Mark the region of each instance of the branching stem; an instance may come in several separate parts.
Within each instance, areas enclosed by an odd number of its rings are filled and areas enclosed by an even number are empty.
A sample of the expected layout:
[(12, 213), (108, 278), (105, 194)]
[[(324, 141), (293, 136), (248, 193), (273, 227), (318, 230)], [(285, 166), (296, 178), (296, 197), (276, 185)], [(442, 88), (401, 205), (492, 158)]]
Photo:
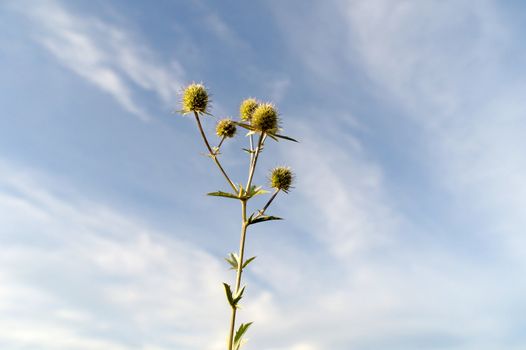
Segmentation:
[[(242, 226), (239, 250), (239, 259), (237, 269), (234, 293), (237, 295), (240, 289), (244, 260), (244, 253), (246, 234), (248, 225), (247, 216), (247, 200), (241, 200), (242, 212)], [(259, 138), (258, 145), (255, 151), (254, 156), (250, 163), (249, 176), (247, 182), (246, 191), (250, 188), (257, 163), (258, 156), (262, 148), (264, 137), (264, 133), (262, 133)], [(237, 309), (234, 305), (232, 310), (227, 350), (234, 350), (233, 347), (235, 324)], [(265, 207), (266, 209), (277, 193), (275, 193)]]
[(268, 201), (262, 209), (258, 211), (258, 214), (253, 218), (256, 219), (260, 217), (263, 216), (266, 210), (270, 205), (280, 191), (279, 188), (278, 190), (277, 188)]
[(264, 133), (261, 133), (259, 138), (258, 143), (253, 160), (250, 165), (249, 174), (247, 182), (246, 189), (249, 190), (252, 183), (252, 181), (256, 166), (259, 154), (261, 151), (263, 144)]
[(222, 145), (226, 137), (223, 136), (220, 141), (217, 147), (215, 148), (217, 149), (215, 153), (217, 155), (219, 152), (220, 148)]
[(235, 193), (239, 192), (237, 188), (231, 180), (222, 166), (217, 158), (217, 156), (211, 147), (206, 136), (202, 126), (197, 112), (194, 111), (194, 115), (201, 135), (206, 146), (209, 152), (209, 156), (211, 157), (222, 173), (227, 181), (234, 191), (234, 193)]

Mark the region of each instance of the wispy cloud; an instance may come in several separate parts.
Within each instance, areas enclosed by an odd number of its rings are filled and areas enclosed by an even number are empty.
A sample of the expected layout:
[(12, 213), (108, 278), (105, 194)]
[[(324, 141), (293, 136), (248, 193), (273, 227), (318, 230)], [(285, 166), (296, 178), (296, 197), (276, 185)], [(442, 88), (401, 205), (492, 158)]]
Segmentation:
[[(510, 324), (523, 324), (508, 313), (510, 305), (524, 305), (516, 290), (525, 288), (510, 281), (524, 268), (509, 271), (510, 260), (523, 267), (518, 251), (524, 248), (522, 230), (524, 226), (523, 179), (526, 174), (524, 159), (516, 150), (524, 149), (522, 107), (517, 101), (525, 79), (520, 71), (515, 76), (506, 62), (510, 47), (512, 30), (503, 20), (496, 2), (484, 1), (474, 8), (471, 2), (450, 2), (334, 1), (313, 13), (283, 17), (287, 5), (277, 6), (274, 12), (303, 66), (324, 82), (324, 88), (309, 86), (310, 90), (320, 97), (317, 101), (343, 101), (354, 87), (347, 84), (340, 77), (357, 72), (365, 73), (364, 87), (375, 99), (396, 110), (401, 120), (390, 133), (408, 124), (424, 135), (418, 144), (406, 144), (407, 149), (420, 148), (422, 159), (413, 159), (431, 172), (432, 185), (422, 190), (431, 193), (446, 191), (456, 201), (449, 203), (433, 203), (457, 209), (461, 228), (435, 222), (430, 233), (424, 218), (400, 205), (392, 190), (398, 180), (386, 178), (383, 163), (376, 161), (361, 139), (352, 136), (353, 128), (340, 128), (341, 120), (349, 117), (330, 104), (316, 107), (332, 118), (330, 122), (312, 117), (320, 125), (307, 125), (303, 131), (296, 125), (292, 128), (306, 137), (299, 151), (293, 153), (303, 192), (308, 197), (300, 211), (309, 229), (326, 248), (343, 264), (338, 282), (332, 282), (319, 310), (321, 324), (347, 324), (351, 330), (345, 334), (335, 331), (325, 337), (337, 347), (405, 349), (442, 348), (467, 349), (517, 347), (525, 341), (519, 333), (508, 328)], [(472, 314), (492, 316), (473, 319)], [(332, 84), (349, 88), (329, 89)], [(370, 134), (370, 125), (360, 120)], [(328, 27), (317, 27), (313, 24), (325, 23)], [(414, 198), (416, 207), (421, 199)]]
[(3, 253), (0, 258), (1, 297), (0, 340), (1, 347), (12, 349), (25, 347), (83, 349), (167, 349), (222, 348), (223, 330), (218, 328), (227, 310), (220, 302), (223, 298), (218, 279), (221, 275), (227, 280), (223, 264), (199, 248), (171, 237), (169, 233), (159, 232), (136, 219), (125, 216), (108, 207), (69, 194), (66, 199), (48, 192), (33, 171), (19, 170), (3, 162), (0, 171), (3, 180), (0, 197)]
[(125, 29), (105, 22), (99, 18), (80, 16), (68, 10), (57, 1), (45, 1), (37, 5), (21, 8), (20, 12), (28, 15), (34, 22), (34, 37), (38, 42), (58, 59), (60, 63), (113, 97), (125, 110), (139, 117), (146, 122), (149, 118), (148, 113), (137, 101), (138, 96), (133, 90), (140, 89), (154, 92), (161, 101), (167, 106), (172, 106), (177, 99), (177, 94), (180, 88), (183, 69), (177, 61), (166, 62), (159, 58), (155, 53), (146, 43), (142, 42)]
[(450, 2), (416, 3), (405, 2), (396, 4), (388, 1), (357, 1), (348, 7), (350, 42), (360, 56), (363, 67), (379, 88), (407, 111), (409, 116), (418, 122), (427, 138), (437, 182), (453, 194), (473, 225), (483, 224), (485, 228), (476, 230), (497, 245), (506, 242), (510, 253), (525, 243), (523, 237), (525, 197), (523, 180), (526, 175), (526, 163), (520, 151), (526, 147), (522, 134), (526, 128), (523, 116), (526, 111), (521, 97), (526, 91), (526, 77), (523, 71), (507, 63), (519, 50), (514, 44), (521, 39), (505, 19), (506, 13), (497, 2), (483, 1), (474, 7), (470, 1), (461, 1), (452, 6)]
[[(445, 1), (425, 2), (366, 0), (325, 3), (312, 12), (282, 11), (278, 7), (291, 5), (273, 3), (290, 47), (306, 75), (325, 84), (302, 87), (328, 102), (316, 110), (305, 100), (296, 123), (285, 122), (286, 129), (303, 142), (285, 151), (298, 173), (297, 190), (282, 203), (293, 203), (287, 210), (286, 234), (251, 236), (262, 253), (247, 275), (250, 291), (242, 315), (258, 325), (250, 330), (251, 348), (308, 350), (327, 349), (438, 349), (487, 350), (524, 348), (524, 259), (524, 159), (524, 75), (506, 65), (512, 29), (503, 22), (496, 2)], [(47, 349), (224, 349), (224, 328), (228, 312), (218, 282), (230, 279), (220, 259), (177, 237), (178, 232), (164, 232), (79, 193), (72, 194), (62, 188), (47, 186), (35, 172), (1, 163), (0, 218), (3, 226), (0, 238), (5, 254), (0, 255), (0, 348), (36, 347)], [(53, 2), (31, 13), (42, 32), (35, 37), (62, 63), (115, 98), (127, 110), (146, 119), (148, 113), (135, 102), (134, 89), (153, 91), (162, 101), (171, 104), (182, 70), (165, 63), (127, 31), (96, 19), (77, 16)], [(409, 123), (423, 136), (416, 145), (398, 137), (404, 147), (422, 150), (412, 161), (429, 170), (430, 184), (420, 194), (447, 192), (451, 211), (458, 211), (456, 230), (436, 218), (429, 226), (416, 210), (401, 205), (394, 190), (403, 181), (388, 176), (382, 155), (367, 147), (376, 132), (351, 104), (336, 107), (333, 101), (348, 101), (350, 88), (345, 82), (351, 66), (361, 75), (364, 95), (370, 94), (399, 112), (400, 123), (389, 123), (394, 134)], [(237, 35), (213, 12), (205, 23), (222, 40), (236, 46)], [(279, 100), (294, 76), (279, 79), (265, 87)], [(419, 195), (412, 199), (416, 208), (423, 202)]]

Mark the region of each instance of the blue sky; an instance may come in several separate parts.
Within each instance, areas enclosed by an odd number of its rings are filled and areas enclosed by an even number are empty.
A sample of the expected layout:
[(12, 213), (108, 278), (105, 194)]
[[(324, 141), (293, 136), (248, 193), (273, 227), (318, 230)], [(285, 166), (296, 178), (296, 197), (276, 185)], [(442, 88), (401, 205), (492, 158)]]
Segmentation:
[[(525, 103), (526, 83), (523, 3), (510, 1), (405, 1), (401, 0), (209, 2), (201, 1), (5, 1), (0, 7), (0, 165), (0, 349), (143, 350), (223, 350), (229, 314), (220, 284), (233, 278), (222, 258), (237, 247), (239, 229), (237, 204), (206, 197), (204, 193), (226, 187), (206, 156), (192, 120), (171, 112), (178, 107), (181, 87), (193, 81), (205, 82), (212, 94), (214, 115), (236, 117), (240, 100), (252, 96), (278, 104), (285, 133), (301, 140), (301, 144), (274, 143), (267, 146), (256, 181), (265, 183), (266, 169), (282, 164), (292, 165), (297, 174), (296, 188), (273, 205), (272, 214), (286, 217), (286, 221), (257, 226), (248, 236), (248, 254), (258, 256), (246, 276), (248, 287), (241, 319), (255, 322), (247, 348), (271, 350), (415, 350), (432, 349), (477, 350), (525, 349), (526, 345), (525, 235), (526, 211)], [(237, 179), (246, 177), (241, 138), (224, 146), (224, 163)], [(212, 129), (216, 120), (209, 118), (205, 125)]]

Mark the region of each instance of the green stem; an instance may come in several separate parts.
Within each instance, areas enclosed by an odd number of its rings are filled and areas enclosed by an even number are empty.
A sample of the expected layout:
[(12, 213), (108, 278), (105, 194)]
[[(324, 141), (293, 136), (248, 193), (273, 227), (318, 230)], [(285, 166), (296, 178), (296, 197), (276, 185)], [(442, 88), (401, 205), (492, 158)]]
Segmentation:
[(217, 155), (219, 152), (220, 148), (222, 145), (225, 139), (225, 137), (223, 136), (220, 141), (217, 147), (216, 146), (217, 150), (215, 153)]
[(264, 215), (264, 214), (266, 210), (270, 205), (275, 198), (279, 192), (281, 190), (277, 189), (276, 189), (274, 193), (272, 195), (269, 200), (262, 209), (258, 211), (258, 215), (257, 215), (253, 218), (256, 219)]
[(253, 144), (254, 144), (253, 139), (253, 135), (251, 134), (249, 138), (250, 146), (250, 152), (251, 150), (250, 157), (250, 164), (252, 164), (254, 155), (254, 151)]
[[(240, 240), (239, 253), (239, 261), (237, 269), (236, 278), (236, 282), (235, 286), (234, 295), (238, 293), (240, 287), (243, 268), (244, 253), (245, 243), (247, 228), (247, 219), (246, 210), (247, 204), (245, 200), (241, 201), (242, 205), (242, 227)], [(233, 343), (234, 337), (235, 323), (237, 308), (233, 306), (232, 309), (228, 342), (227, 350), (233, 350)]]
[(209, 152), (210, 157), (211, 157), (218, 167), (236, 194), (238, 192), (237, 188), (231, 180), (222, 166), (217, 158), (217, 156), (213, 151), (209, 143), (205, 134), (198, 115), (194, 110), (194, 115), (201, 135), (206, 146)]
[[(242, 208), (242, 226), (239, 250), (239, 262), (237, 268), (234, 294), (238, 293), (240, 288), (243, 269), (245, 244), (246, 234), (248, 225), (247, 218), (247, 200), (241, 200)], [(250, 188), (257, 163), (258, 157), (264, 141), (264, 133), (261, 133), (254, 156), (250, 163), (249, 176), (247, 182), (246, 191)], [(236, 316), (237, 311), (237, 307), (232, 307), (232, 311), (230, 325), (227, 350), (234, 350), (233, 346)], [(276, 193), (272, 196), (275, 197)]]
[(258, 143), (253, 160), (250, 167), (249, 174), (246, 187), (246, 190), (249, 190), (252, 183), (252, 181), (256, 166), (259, 154), (261, 150), (263, 143), (263, 141), (264, 133), (261, 133), (259, 138)]

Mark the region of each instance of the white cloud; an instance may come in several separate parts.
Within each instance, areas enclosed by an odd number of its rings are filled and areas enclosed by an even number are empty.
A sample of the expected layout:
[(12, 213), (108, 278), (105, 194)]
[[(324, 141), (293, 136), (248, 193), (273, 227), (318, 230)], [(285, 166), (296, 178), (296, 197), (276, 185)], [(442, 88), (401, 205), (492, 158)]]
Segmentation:
[(526, 242), (523, 238), (525, 196), (523, 180), (526, 175), (526, 161), (521, 152), (526, 146), (523, 135), (526, 127), (523, 116), (526, 111), (522, 102), (526, 87), (526, 75), (509, 63), (510, 57), (525, 50), (516, 46), (521, 38), (506, 21), (506, 13), (494, 1), (480, 1), (475, 7), (471, 1), (449, 2), (394, 3), (387, 1), (355, 1), (348, 8), (350, 44), (360, 56), (362, 65), (384, 93), (408, 111), (408, 115), (419, 123), (427, 138), (437, 182), (452, 193), (458, 201), (459, 208), (476, 217), (474, 225), (481, 224), (484, 228), (473, 228), (489, 238), (497, 248), (504, 243), (521, 264), (526, 263), (520, 253)]
[(113, 97), (125, 110), (139, 117), (145, 121), (149, 120), (148, 112), (136, 102), (138, 96), (133, 90), (140, 89), (154, 92), (166, 106), (172, 106), (177, 99), (177, 94), (181, 86), (182, 68), (176, 61), (164, 62), (145, 44), (138, 40), (124, 29), (107, 23), (97, 18), (82, 17), (69, 11), (58, 2), (54, 1), (47, 1), (28, 7), (20, 8), (19, 11), (29, 16), (34, 22), (34, 38), (50, 52), (65, 66)]
[[(299, 187), (307, 197), (296, 216), (319, 241), (318, 249), (327, 248), (340, 262), (321, 267), (321, 276), (329, 269), (337, 269), (339, 278), (323, 281), (326, 291), (322, 297), (315, 291), (302, 319), (307, 320), (311, 311), (316, 319), (302, 324), (303, 333), (315, 339), (323, 339), (337, 348), (413, 349), (434, 348), (473, 349), (520, 348), (525, 339), (516, 331), (523, 323), (509, 314), (509, 309), (523, 304), (518, 292), (526, 287), (515, 283), (524, 268), (524, 215), (523, 179), (526, 175), (526, 165), (519, 151), (524, 149), (524, 109), (519, 101), (524, 94), (524, 75), (505, 64), (517, 40), (494, 2), (446, 1), (413, 2), (365, 1), (325, 3), (310, 14), (290, 15), (286, 4), (273, 8), (300, 62), (326, 84), (322, 88), (308, 87), (319, 95), (319, 101), (345, 98), (350, 91), (327, 89), (327, 81), (346, 86), (341, 79), (347, 74), (363, 71), (371, 79), (362, 90), (374, 94), (378, 101), (403, 110), (422, 137), (423, 144), (407, 144), (408, 149), (419, 148), (426, 157), (417, 161), (432, 172), (437, 187), (428, 188), (429, 192), (449, 190), (454, 202), (440, 204), (459, 209), (462, 235), (456, 238), (447, 223), (437, 222), (432, 229), (442, 237), (432, 237), (420, 217), (402, 210), (396, 199), (387, 189), (381, 164), (374, 162), (359, 140), (350, 136), (352, 128), (340, 128), (340, 119), (349, 117), (329, 104), (318, 107), (337, 121), (323, 124), (324, 131), (315, 126), (289, 127), (304, 139), (297, 152), (288, 153), (298, 171)], [(315, 333), (320, 324), (327, 331), (323, 334)], [(388, 179), (389, 185), (397, 186), (397, 179)], [(300, 120), (316, 119), (307, 114)], [(310, 284), (304, 278), (297, 285)]]
[[(31, 170), (23, 170), (4, 163), (1, 168), (0, 219), (3, 225), (0, 239), (5, 252), (0, 256), (0, 345), (10, 349), (37, 346), (41, 349), (99, 349), (111, 347), (117, 349), (222, 349), (224, 345), (224, 326), (228, 320), (228, 313), (219, 283), (230, 278), (222, 262), (197, 248), (174, 237), (177, 233), (159, 232), (138, 219), (126, 216), (104, 205), (72, 193), (64, 185), (60, 190), (50, 186)], [(327, 226), (312, 225), (311, 230), (327, 236), (326, 245), (337, 252), (338, 261), (329, 261), (319, 266), (308, 263), (313, 255), (302, 248), (282, 247), (273, 242), (273, 249), (266, 249), (260, 258), (272, 262), (269, 266), (257, 263), (247, 275), (250, 290), (240, 317), (256, 322), (249, 335), (251, 349), (281, 348), (318, 349), (330, 346), (343, 349), (350, 345), (358, 349), (377, 344), (386, 337), (411, 349), (411, 332), (438, 333), (446, 337), (470, 338), (482, 333), (499, 334), (503, 332), (493, 320), (499, 316), (493, 313), (474, 322), (469, 319), (484, 305), (487, 312), (514, 295), (506, 289), (484, 287), (485, 293), (475, 292), (482, 288), (487, 272), (475, 274), (468, 264), (438, 251), (408, 249), (397, 253), (384, 244), (381, 251), (389, 256), (380, 258), (356, 259), (352, 257), (357, 248), (338, 250), (338, 242), (346, 249), (345, 237), (332, 236), (337, 221)], [(306, 210), (322, 196), (316, 191), (307, 195), (314, 196), (302, 209)], [(340, 181), (338, 173), (331, 173), (324, 179), (333, 185)], [(342, 216), (355, 205), (344, 201), (339, 203)], [(314, 178), (325, 171), (320, 167), (310, 170)], [(377, 180), (365, 186), (380, 189), (381, 181)], [(335, 274), (326, 274), (326, 267), (337, 269)], [(372, 246), (358, 245), (359, 251)], [(372, 335), (384, 334), (380, 340)], [(430, 305), (429, 298), (436, 298)]]
[(136, 219), (124, 216), (103, 205), (74, 197), (66, 199), (42, 188), (43, 183), (32, 174), (3, 164), (0, 172), (4, 180), (0, 194), (0, 220), (2, 224), (1, 240), (3, 248), (0, 271), (1, 287), (0, 343), (3, 348), (16, 349), (35, 347), (42, 349), (146, 349), (150, 348), (165, 349), (176, 347), (180, 349), (217, 349), (216, 344), (225, 337), (221, 325), (226, 324), (228, 312), (220, 286), (221, 279), (228, 280), (227, 272), (222, 263), (207, 253), (166, 233), (159, 232)]
[(337, 145), (330, 141), (325, 141), (314, 131), (304, 128), (292, 127), (291, 130), (303, 130), (302, 137), (305, 139), (299, 147), (293, 147), (287, 158), (294, 159), (298, 174), (298, 186), (307, 197), (316, 213), (321, 215), (321, 229), (314, 231), (320, 240), (326, 243), (337, 257), (346, 257), (368, 250), (375, 246), (387, 244), (392, 241), (395, 234), (398, 230), (398, 224), (401, 219), (400, 215), (393, 210), (388, 198), (384, 194), (382, 170), (379, 166), (365, 159), (359, 142), (353, 139), (346, 141), (351, 136), (336, 138), (342, 140)]
[[(444, 243), (427, 236), (417, 220), (404, 215), (386, 189), (383, 168), (369, 159), (360, 142), (343, 130), (329, 130), (324, 143), (313, 137), (319, 130), (306, 128), (304, 141), (287, 158), (294, 160), (299, 180), (297, 195), (302, 198), (294, 212), (300, 229), (311, 234), (313, 246), (278, 246), (263, 253), (270, 264), (253, 265), (253, 272), (261, 292), (251, 294), (241, 316), (257, 322), (249, 335), (251, 348), (336, 349), (419, 349), (444, 348), (468, 350), (521, 349), (523, 338), (516, 334), (523, 321), (511, 311), (524, 309), (523, 265), (517, 266), (497, 252), (487, 261), (459, 253), (455, 237)], [(224, 331), (214, 327), (225, 323), (227, 311), (217, 282), (223, 278), (223, 267), (214, 258), (199, 249), (104, 206), (40, 189), (42, 182), (24, 177), (20, 171), (6, 170), (0, 174), (5, 183), (0, 199), (3, 246), (9, 249), (0, 259), (0, 321), (5, 327), (0, 342), (6, 349), (36, 344), (42, 348), (95, 349), (99, 348), (188, 349), (219, 349), (224, 347)], [(509, 224), (500, 228), (519, 231), (521, 224), (523, 163), (520, 152), (524, 147), (521, 137), (519, 94), (505, 89), (492, 104), (477, 104), (485, 94), (482, 88), (466, 93), (476, 86), (487, 86), (502, 69), (495, 69), (496, 52), (484, 53), (499, 43), (502, 33), (486, 1), (479, 9), (462, 2), (459, 10), (448, 2), (400, 2), (364, 1), (350, 3), (345, 23), (353, 40), (337, 46), (349, 57), (348, 50), (363, 56), (363, 67), (385, 95), (408, 110), (414, 120), (420, 121), (442, 165), (437, 173), (458, 197), (469, 194), (463, 205), (483, 205), (490, 218), (497, 216)], [(469, 48), (452, 59), (440, 43), (450, 43), (450, 39), (438, 40), (442, 34), (456, 35), (463, 32), (450, 29), (465, 22), (466, 18), (474, 18), (490, 41), (465, 39), (452, 49)], [(81, 60), (87, 67), (105, 60), (103, 50), (93, 50), (84, 36), (73, 39), (75, 47), (87, 47)], [(125, 73), (139, 86), (146, 89), (154, 84), (141, 74)], [(318, 65), (311, 55), (307, 62), (322, 74), (325, 68), (334, 73), (336, 66)], [(137, 61), (122, 58), (126, 70), (133, 71)], [(497, 117), (505, 105), (512, 105), (503, 122)], [(326, 51), (314, 48), (325, 59), (336, 52), (336, 47)], [(335, 21), (336, 16), (322, 19), (316, 11), (316, 22)], [(520, 240), (515, 245), (518, 262), (523, 245)], [(324, 39), (332, 37), (321, 30), (316, 34)], [(490, 62), (477, 63), (480, 57), (491, 57)], [(159, 97), (172, 90), (158, 88)]]

